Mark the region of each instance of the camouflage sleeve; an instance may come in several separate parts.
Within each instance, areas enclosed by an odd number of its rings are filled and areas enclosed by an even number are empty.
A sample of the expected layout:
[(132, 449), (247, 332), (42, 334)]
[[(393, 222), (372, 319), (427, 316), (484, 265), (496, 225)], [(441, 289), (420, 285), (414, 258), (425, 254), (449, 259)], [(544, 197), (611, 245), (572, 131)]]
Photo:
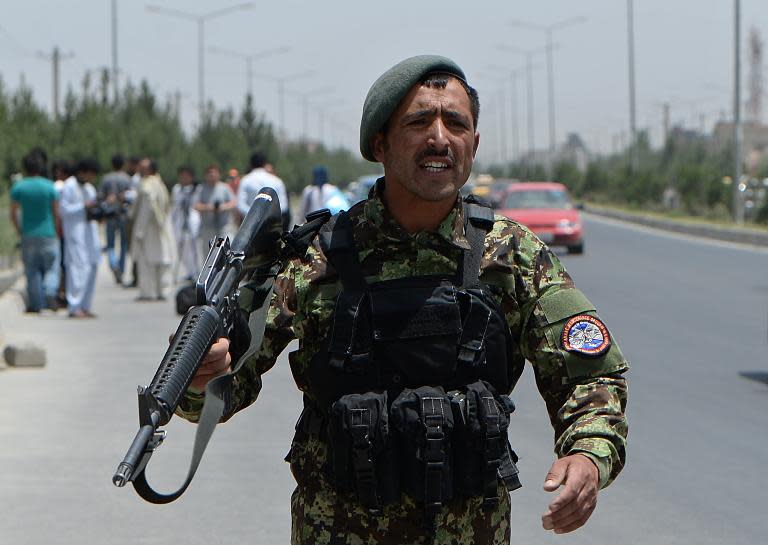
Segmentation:
[(593, 318), (601, 325), (594, 306), (576, 287), (558, 258), (530, 231), (518, 226), (514, 255), (515, 295), (518, 311), (516, 318), (523, 356), (532, 363), (537, 386), (545, 402), (555, 434), (555, 452), (560, 457), (580, 452), (589, 457), (599, 469), (601, 488), (613, 481), (624, 465), (627, 430), (627, 421), (624, 413), (627, 396), (626, 380), (621, 376), (629, 367), (614, 339), (609, 337), (607, 352), (587, 354), (566, 346), (567, 338), (562, 334), (568, 325)]
[[(222, 417), (222, 421), (226, 421), (236, 412), (248, 406), (256, 400), (262, 384), (261, 375), (271, 369), (278, 357), (291, 340), (295, 339), (292, 322), (296, 306), (296, 300), (293, 263), (289, 263), (285, 271), (279, 274), (276, 278), (268, 312), (263, 341), (260, 347), (251, 346), (242, 356), (245, 360), (235, 376), (231, 393), (230, 410)], [(205, 398), (204, 394), (190, 389), (185, 394), (175, 414), (192, 422), (198, 422)], [(236, 362), (232, 362), (233, 368)]]

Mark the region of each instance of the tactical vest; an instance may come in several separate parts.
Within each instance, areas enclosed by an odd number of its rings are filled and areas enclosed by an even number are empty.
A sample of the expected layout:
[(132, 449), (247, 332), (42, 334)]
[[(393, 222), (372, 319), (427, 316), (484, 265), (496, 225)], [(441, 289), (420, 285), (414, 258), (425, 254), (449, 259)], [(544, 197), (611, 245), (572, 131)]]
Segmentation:
[(465, 201), (466, 233), (472, 249), (465, 252), (456, 275), (434, 275), (368, 283), (362, 273), (349, 217), (345, 211), (330, 219), (320, 230), (320, 244), (330, 264), (338, 271), (341, 287), (331, 319), (332, 324), (326, 344), (310, 361), (307, 382), (314, 401), (307, 400), (299, 428), (313, 428), (326, 437), (329, 447), (328, 480), (341, 492), (354, 493), (362, 505), (375, 512), (406, 493), (424, 505), (428, 516), (436, 514), (445, 502), (456, 496), (483, 496), (486, 510), (497, 506), (499, 480), (510, 490), (520, 487), (515, 464), (517, 457), (509, 445), (507, 431), (514, 406), (505, 394), (515, 385), (508, 361), (514, 345), (503, 312), (479, 277), (485, 234), (494, 226), (491, 209)]

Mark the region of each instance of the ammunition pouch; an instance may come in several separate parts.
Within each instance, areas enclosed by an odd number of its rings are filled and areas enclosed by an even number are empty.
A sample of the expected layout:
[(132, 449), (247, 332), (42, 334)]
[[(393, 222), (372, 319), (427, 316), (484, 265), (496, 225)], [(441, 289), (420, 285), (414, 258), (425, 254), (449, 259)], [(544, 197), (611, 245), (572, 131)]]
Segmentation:
[(331, 480), (338, 490), (355, 493), (361, 505), (372, 511), (379, 511), (384, 504), (396, 500), (398, 496), (397, 473), (394, 466), (392, 452), (393, 443), (389, 426), (387, 394), (370, 392), (365, 394), (350, 394), (342, 397), (331, 406), (328, 428)]

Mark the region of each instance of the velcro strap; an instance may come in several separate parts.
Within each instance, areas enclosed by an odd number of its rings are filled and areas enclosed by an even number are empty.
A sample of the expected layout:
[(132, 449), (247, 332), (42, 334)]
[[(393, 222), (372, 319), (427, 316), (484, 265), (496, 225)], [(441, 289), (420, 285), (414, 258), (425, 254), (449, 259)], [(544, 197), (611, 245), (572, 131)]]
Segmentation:
[(379, 509), (380, 503), (377, 494), (377, 486), (373, 456), (373, 450), (370, 433), (371, 429), (371, 415), (368, 408), (350, 408), (350, 431), (353, 441), (352, 461), (356, 484), (356, 488), (361, 504), (370, 509)]
[(459, 359), (463, 363), (471, 365), (477, 365), (481, 363), (476, 358), (476, 354), (482, 351), (484, 346), (487, 328), (490, 321), (491, 313), (491, 309), (483, 305), (479, 304), (470, 297), (469, 299), (470, 307), (468, 314), (463, 327), (460, 340)]
[(595, 306), (591, 303), (581, 291), (575, 288), (569, 288), (556, 291), (551, 294), (546, 294), (539, 299), (538, 303), (543, 312), (548, 323), (551, 324), (581, 313), (590, 312), (596, 310)]
[(445, 397), (421, 397), (422, 418), (426, 429), (426, 442), (424, 454), (425, 474), (425, 494), (424, 498), (425, 508), (430, 515), (436, 514), (442, 505), (442, 482), (444, 465), (446, 461), (445, 442), (445, 427), (443, 405)]
[(466, 202), (465, 207), (467, 217), (471, 222), (489, 232), (493, 226), (494, 220), (494, 215), (491, 208), (482, 205)]
[(484, 473), (484, 492), (483, 507), (486, 511), (494, 508), (499, 502), (497, 487), (498, 470), (501, 465), (507, 438), (502, 437), (499, 422), (500, 416), (497, 404), (493, 396), (488, 392), (481, 397), (479, 401), (482, 406), (481, 410), (484, 414), (485, 430), (484, 460), (485, 464)]

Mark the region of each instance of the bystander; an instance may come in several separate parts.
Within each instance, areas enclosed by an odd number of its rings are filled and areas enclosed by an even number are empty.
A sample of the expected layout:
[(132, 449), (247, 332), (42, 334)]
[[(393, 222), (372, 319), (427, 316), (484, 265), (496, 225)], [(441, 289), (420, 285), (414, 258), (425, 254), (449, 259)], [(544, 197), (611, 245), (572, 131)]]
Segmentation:
[(37, 148), (29, 152), (23, 159), (23, 166), (26, 176), (14, 184), (11, 194), (10, 218), (21, 239), (21, 251), (27, 286), (27, 312), (37, 313), (45, 307), (54, 309), (58, 308), (57, 293), (59, 282), (59, 243), (56, 232), (61, 230), (58, 224), (58, 194), (55, 189), (53, 182), (45, 177), (47, 169), (47, 157), (43, 149)]

